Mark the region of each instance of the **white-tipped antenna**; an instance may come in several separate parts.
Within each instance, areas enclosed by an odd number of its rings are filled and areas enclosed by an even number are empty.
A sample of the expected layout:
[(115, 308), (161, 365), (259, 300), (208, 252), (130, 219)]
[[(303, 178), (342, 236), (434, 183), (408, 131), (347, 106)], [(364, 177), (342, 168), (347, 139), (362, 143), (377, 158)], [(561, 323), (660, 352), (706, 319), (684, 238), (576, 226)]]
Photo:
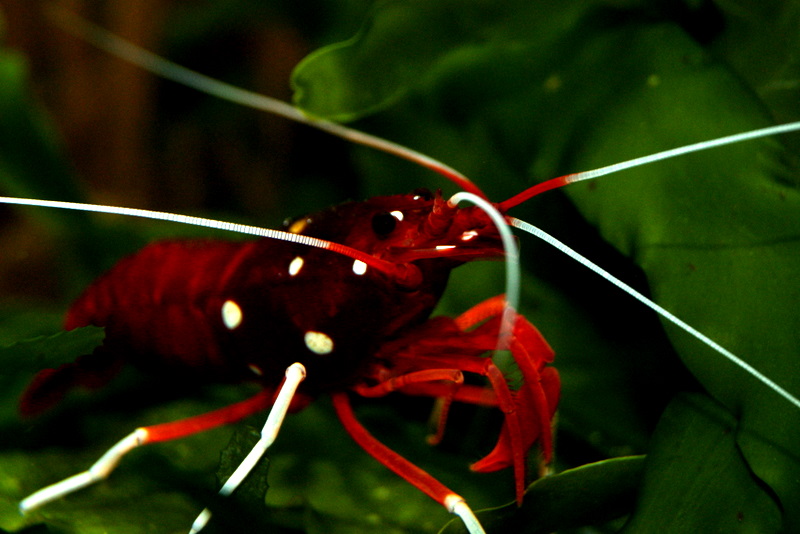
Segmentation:
[(23, 515), (44, 505), (84, 488), (108, 477), (112, 471), (116, 468), (123, 456), (135, 448), (148, 443), (148, 433), (146, 429), (140, 427), (118, 442), (105, 453), (87, 470), (39, 490), (25, 498), (19, 503), (19, 511)]
[[(158, 427), (143, 427), (135, 430), (112, 447), (87, 470), (39, 490), (22, 500), (19, 505), (20, 513), (25, 514), (42, 506), (107, 478), (118, 465), (124, 456), (135, 448), (151, 443), (152, 432)], [(225, 484), (220, 491), (221, 495), (226, 496), (231, 494), (252, 469), (277, 436), (286, 414), (298, 387), (306, 375), (305, 367), (299, 363), (294, 363), (287, 368), (285, 377), (261, 433), (261, 438)], [(199, 532), (212, 516), (206, 508), (198, 517), (192, 527), (191, 533)]]
[(205, 218), (150, 210), (93, 204), (11, 197), (0, 197), (0, 204), (9, 204), (62, 209), (136, 217), (157, 220), (161, 220), (202, 227), (274, 239), (332, 251), (360, 261), (385, 273), (392, 274), (398, 274), (399, 278), (411, 271), (398, 271), (397, 266), (393, 263), (382, 260), (359, 250), (336, 243), (300, 234)]
[(551, 179), (536, 185), (518, 194), (499, 204), (500, 210), (504, 212), (544, 192), (582, 181), (589, 180), (641, 166), (697, 152), (779, 134), (800, 131), (800, 121), (729, 135), (723, 137), (674, 148), (668, 150), (595, 169), (566, 175)]
[(596, 169), (569, 175), (565, 182), (572, 183), (588, 180), (640, 166), (714, 148), (770, 136), (797, 131), (800, 131), (800, 121), (767, 127), (683, 146)]
[(519, 302), (520, 292), (520, 267), (518, 246), (506, 222), (506, 218), (490, 203), (482, 198), (468, 192), (460, 192), (452, 196), (448, 201), (448, 205), (455, 206), (464, 200), (474, 204), (488, 215), (498, 230), (505, 253), (505, 271), (506, 278), (505, 297), (506, 305), (501, 322), (501, 326), (499, 331), (497, 351), (507, 350), (507, 340), (515, 323), (515, 317)]
[[(299, 385), (305, 379), (306, 373), (305, 367), (299, 363), (294, 363), (286, 369), (285, 379), (273, 406), (261, 431), (261, 437), (248, 454), (219, 490), (219, 495), (226, 497), (232, 494), (257, 464), (263, 455), (276, 439), (292, 400)], [(196, 534), (202, 530), (211, 518), (211, 511), (206, 507), (198, 516), (193, 523), (190, 530), (190, 534)]]
[(207, 76), (177, 64), (144, 49), (98, 26), (67, 10), (50, 5), (47, 10), (51, 22), (65, 31), (117, 57), (140, 67), (156, 75), (221, 99), (275, 115), (316, 128), (351, 142), (372, 148), (408, 160), (443, 176), (464, 190), (485, 198), (484, 193), (466, 176), (444, 163), (405, 146), (325, 120), (311, 117), (293, 106), (280, 100), (234, 86)]
[(445, 504), (446, 508), (453, 514), (458, 516), (462, 521), (469, 534), (486, 534), (482, 526), (472, 510), (463, 498), (457, 495), (452, 495)]
[(676, 316), (643, 295), (599, 266), (544, 231), (524, 221), (511, 217), (507, 217), (509, 224), (534, 236), (549, 244), (602, 277), (666, 319), (694, 337), (763, 383), (769, 388), (798, 408), (800, 408), (800, 401), (790, 393), (742, 359), (723, 347)]

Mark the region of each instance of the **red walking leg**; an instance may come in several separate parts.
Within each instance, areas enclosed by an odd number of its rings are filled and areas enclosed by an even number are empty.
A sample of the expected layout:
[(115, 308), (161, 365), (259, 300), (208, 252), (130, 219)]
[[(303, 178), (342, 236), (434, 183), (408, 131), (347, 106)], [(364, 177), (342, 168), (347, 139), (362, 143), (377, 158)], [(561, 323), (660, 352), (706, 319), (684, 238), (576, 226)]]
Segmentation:
[(181, 420), (137, 429), (117, 443), (87, 470), (33, 493), (22, 501), (19, 506), (22, 514), (108, 477), (126, 453), (137, 447), (150, 443), (175, 439), (197, 433), (239, 420), (266, 408), (274, 401), (274, 390), (262, 390), (251, 398), (211, 412)]
[[(552, 432), (551, 421), (558, 401), (559, 385), (557, 370), (545, 365), (553, 360), (554, 353), (537, 329), (522, 316), (515, 316), (506, 345), (522, 374), (524, 380), (518, 389), (512, 390), (492, 359), (483, 355), (496, 348), (506, 307), (504, 296), (497, 296), (480, 303), (455, 319), (435, 318), (409, 332), (400, 340), (386, 344), (380, 351), (380, 359), (389, 362), (372, 376), (377, 378), (387, 374), (398, 378), (425, 369), (448, 369), (477, 374), (488, 377), (492, 389), (468, 385), (460, 386), (453, 395), (447, 386), (437, 382), (425, 383), (412, 381), (398, 389), (404, 393), (429, 396), (444, 399), (445, 404), (456, 401), (497, 406), (504, 414), (505, 422), (496, 446), (487, 456), (472, 465), (473, 470), (486, 472), (513, 466), (516, 483), (517, 501), (521, 502), (525, 490), (527, 452), (536, 440), (540, 440), (544, 459), (548, 463), (552, 455)], [(440, 416), (439, 433), (443, 430), (446, 412)]]
[(337, 414), (345, 429), (362, 448), (382, 464), (443, 506), (450, 512), (459, 515), (471, 534), (484, 534), (484, 531), (463, 498), (445, 486), (428, 473), (404, 458), (379, 441), (366, 430), (357, 420), (351, 406), (347, 393), (343, 392), (332, 393), (332, 401)]

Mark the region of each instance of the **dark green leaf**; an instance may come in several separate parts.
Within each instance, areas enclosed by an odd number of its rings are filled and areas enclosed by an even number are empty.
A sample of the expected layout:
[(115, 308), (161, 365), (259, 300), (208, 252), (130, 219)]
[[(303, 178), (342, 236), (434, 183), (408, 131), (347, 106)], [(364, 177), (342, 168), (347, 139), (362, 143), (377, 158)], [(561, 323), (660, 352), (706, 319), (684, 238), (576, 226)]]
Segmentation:
[[(515, 502), (496, 509), (481, 511), (476, 514), (487, 532), (513, 532), (521, 534), (543, 534), (569, 528), (576, 528), (588, 525), (598, 525), (626, 515), (632, 511), (635, 497), (641, 480), (645, 461), (644, 456), (618, 458), (587, 465), (537, 480), (527, 489), (523, 505), (518, 508)], [(467, 532), (462, 522), (456, 519), (440, 532), (453, 534)]]
[(8, 346), (0, 347), (0, 364), (2, 368), (1, 377), (12, 377), (15, 373), (36, 371), (46, 368), (54, 368), (61, 364), (75, 360), (78, 356), (91, 353), (94, 348), (100, 345), (105, 335), (103, 328), (90, 326), (18, 342)]
[(750, 470), (735, 442), (737, 422), (726, 409), (707, 397), (699, 395), (688, 395), (677, 398), (668, 408), (655, 432), (652, 452), (648, 456), (644, 482), (634, 515), (623, 531), (627, 533), (648, 532), (680, 533), (689, 532), (779, 532), (782, 524), (781, 510), (770, 493)]
[(8, 401), (2, 403), (0, 411), (0, 421), (7, 422), (18, 419), (16, 400), (21, 394), (37, 372), (43, 369), (53, 369), (62, 364), (73, 361), (80, 356), (89, 354), (102, 343), (104, 336), (104, 329), (95, 327), (86, 327), (15, 343), (5, 347), (0, 347), (0, 390)]
[[(217, 471), (217, 477), (220, 487), (227, 481), (260, 438), (260, 433), (252, 427), (242, 427), (235, 431), (229, 443), (222, 452), (220, 456), (220, 464)], [(265, 513), (264, 502), (268, 487), (269, 459), (264, 457), (236, 491), (235, 496), (236, 500), (245, 503), (248, 507), (261, 513)]]

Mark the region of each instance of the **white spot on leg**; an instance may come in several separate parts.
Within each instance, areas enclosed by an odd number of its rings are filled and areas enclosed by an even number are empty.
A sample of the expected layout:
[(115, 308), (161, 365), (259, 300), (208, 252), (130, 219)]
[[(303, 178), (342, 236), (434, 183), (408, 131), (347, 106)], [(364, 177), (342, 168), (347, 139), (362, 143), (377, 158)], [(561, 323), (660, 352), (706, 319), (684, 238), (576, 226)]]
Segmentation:
[(233, 300), (228, 300), (223, 303), (221, 310), (222, 319), (223, 323), (228, 330), (233, 330), (240, 326), (243, 319), (243, 314), (241, 308)]
[(297, 275), (301, 270), (304, 264), (304, 261), (302, 257), (298, 256), (293, 259), (290, 264), (288, 269), (289, 275), (293, 277)]
[(352, 269), (355, 274), (360, 276), (361, 275), (365, 274), (367, 270), (367, 264), (359, 260), (355, 260)]
[(321, 332), (309, 331), (304, 334), (304, 341), (308, 349), (312, 352), (319, 355), (326, 355), (332, 352), (334, 347), (333, 340), (327, 335)]

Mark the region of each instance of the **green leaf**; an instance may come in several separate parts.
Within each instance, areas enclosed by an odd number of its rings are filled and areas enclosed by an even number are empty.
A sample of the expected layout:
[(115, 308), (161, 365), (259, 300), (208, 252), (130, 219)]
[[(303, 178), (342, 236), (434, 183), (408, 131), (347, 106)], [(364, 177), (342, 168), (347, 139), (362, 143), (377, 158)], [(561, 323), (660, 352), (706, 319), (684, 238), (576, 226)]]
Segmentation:
[(6, 346), (0, 347), (0, 363), (2, 370), (0, 377), (7, 377), (19, 372), (37, 371), (46, 368), (53, 368), (66, 362), (74, 361), (77, 356), (91, 353), (93, 349), (100, 345), (104, 337), (104, 328), (88, 326), (69, 331), (22, 341)]
[(751, 471), (736, 444), (735, 433), (737, 422), (725, 408), (707, 397), (699, 395), (685, 395), (677, 398), (668, 408), (655, 432), (652, 451), (648, 456), (643, 485), (635, 513), (623, 532), (627, 533), (644, 532), (779, 532), (782, 524), (781, 510), (762, 483)]
[(36, 373), (43, 369), (53, 369), (62, 364), (73, 361), (81, 355), (89, 354), (102, 343), (105, 334), (103, 328), (93, 327), (86, 327), (18, 342), (8, 346), (0, 347), (0, 388), (5, 398), (12, 400), (1, 404), (0, 419), (3, 423), (18, 420), (17, 400)]
[[(233, 434), (229, 443), (221, 453), (219, 466), (217, 470), (217, 480), (221, 488), (260, 439), (260, 433), (253, 427), (243, 427), (236, 430)], [(240, 502), (259, 513), (265, 513), (264, 500), (268, 488), (269, 458), (263, 458), (235, 492), (236, 501)]]
[[(480, 53), (480, 47), (501, 32), (504, 39), (509, 32), (526, 31), (526, 21), (517, 17), (504, 5), (490, 2), (466, 3), (449, 0), (435, 2), (413, 1), (379, 3), (356, 36), (346, 41), (328, 46), (311, 54), (298, 65), (293, 76), (294, 100), (297, 105), (310, 113), (336, 121), (350, 121), (386, 108), (405, 95), (420, 74), (451, 53), (461, 54)], [(331, 91), (314, 91), (319, 84), (330, 85)], [(385, 61), (390, 57), (400, 57), (400, 61)], [(350, 80), (360, 80), (359, 84), (346, 83)]]
[[(644, 468), (645, 460), (643, 456), (617, 458), (586, 465), (537, 480), (528, 487), (522, 507), (518, 507), (515, 502), (496, 509), (481, 511), (476, 514), (487, 532), (513, 532), (521, 534), (543, 534), (569, 528), (576, 528), (588, 525), (599, 525), (621, 517), (631, 512)], [(454, 519), (442, 530), (440, 534), (468, 532), (460, 519)]]

